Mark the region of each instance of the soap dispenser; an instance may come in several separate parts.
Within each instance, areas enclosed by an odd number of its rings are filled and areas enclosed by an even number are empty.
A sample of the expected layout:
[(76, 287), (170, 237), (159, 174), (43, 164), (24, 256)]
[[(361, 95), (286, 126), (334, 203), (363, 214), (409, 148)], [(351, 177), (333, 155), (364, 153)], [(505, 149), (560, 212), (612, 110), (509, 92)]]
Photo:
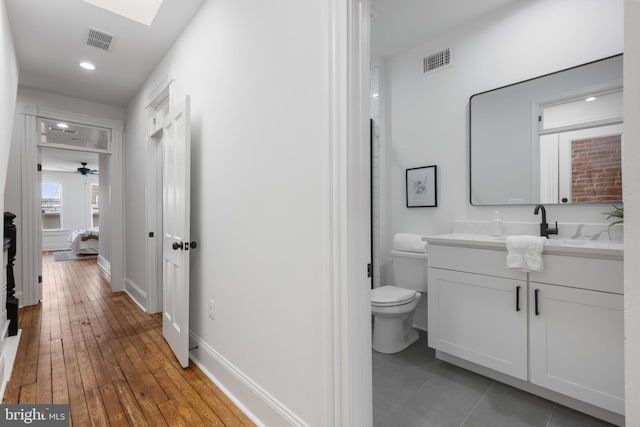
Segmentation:
[(491, 235), (494, 236), (502, 236), (503, 232), (502, 231), (502, 221), (499, 216), (498, 210), (494, 211), (493, 218), (491, 222)]

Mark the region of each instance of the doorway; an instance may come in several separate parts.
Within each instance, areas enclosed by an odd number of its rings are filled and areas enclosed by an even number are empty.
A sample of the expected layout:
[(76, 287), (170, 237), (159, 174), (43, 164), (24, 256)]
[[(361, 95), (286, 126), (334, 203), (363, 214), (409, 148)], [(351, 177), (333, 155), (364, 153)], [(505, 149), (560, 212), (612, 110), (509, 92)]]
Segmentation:
[(41, 197), (40, 201), (41, 229), (41, 251), (46, 252), (54, 252), (54, 259), (60, 260), (96, 257), (100, 267), (108, 274), (110, 269), (110, 244), (107, 233), (110, 228), (109, 209), (109, 190), (108, 173), (109, 155), (85, 151), (43, 147), (39, 147)]
[[(123, 200), (123, 160), (122, 156), (123, 124), (120, 120), (105, 119), (93, 116), (69, 112), (47, 107), (24, 104), (19, 104), (19, 120), (23, 123), (21, 139), (21, 166), (23, 229), (20, 245), (20, 250), (23, 291), (20, 304), (25, 306), (38, 304), (42, 297), (42, 246), (42, 188), (39, 168), (41, 148), (98, 153), (98, 169), (102, 169), (103, 189), (108, 190), (108, 197), (102, 196), (102, 206), (108, 201), (110, 215), (100, 217), (103, 230), (101, 238), (111, 243), (111, 257), (107, 266), (110, 273), (112, 291), (120, 291), (124, 289), (124, 252), (123, 229), (124, 223)], [(84, 141), (84, 133), (102, 133), (102, 138), (91, 144)], [(50, 127), (60, 129), (52, 132), (59, 136), (47, 135)], [(78, 134), (74, 133), (73, 127), (77, 128)], [(73, 130), (65, 133), (64, 129)], [(108, 231), (103, 231), (108, 224)], [(59, 124), (67, 125), (67, 129)]]
[[(110, 187), (109, 176), (110, 154), (108, 150), (110, 143), (111, 132), (107, 129), (70, 122), (38, 117), (37, 122), (39, 132), (37, 149), (39, 178), (41, 189), (38, 206), (40, 218), (40, 253), (47, 251), (54, 252), (54, 260), (59, 261), (97, 257), (98, 264), (108, 275), (110, 272), (111, 246), (109, 235), (111, 227), (109, 211), (110, 205)], [(39, 267), (42, 272), (42, 260)]]

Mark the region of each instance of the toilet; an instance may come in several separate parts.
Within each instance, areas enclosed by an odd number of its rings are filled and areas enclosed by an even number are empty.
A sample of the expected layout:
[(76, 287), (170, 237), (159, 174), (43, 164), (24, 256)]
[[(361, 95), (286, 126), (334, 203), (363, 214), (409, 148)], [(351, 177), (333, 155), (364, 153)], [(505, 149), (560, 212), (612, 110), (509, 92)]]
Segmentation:
[(395, 353), (403, 350), (418, 340), (419, 336), (412, 326), (415, 311), (422, 298), (422, 293), (427, 291), (427, 254), (395, 250), (390, 251), (393, 267), (394, 285), (381, 286), (372, 290), (371, 297), (371, 310), (374, 317), (372, 346), (375, 350), (381, 353)]

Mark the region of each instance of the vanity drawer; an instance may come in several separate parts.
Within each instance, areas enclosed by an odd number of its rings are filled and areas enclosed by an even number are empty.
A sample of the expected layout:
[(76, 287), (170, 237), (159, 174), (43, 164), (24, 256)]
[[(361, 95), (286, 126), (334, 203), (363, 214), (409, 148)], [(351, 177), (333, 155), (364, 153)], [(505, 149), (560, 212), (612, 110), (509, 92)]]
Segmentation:
[(524, 280), (526, 279), (526, 274), (520, 271), (508, 269), (506, 265), (506, 250), (498, 250), (474, 248), (468, 248), (457, 246), (449, 246), (430, 243), (428, 247), (428, 259), (429, 267), (473, 273), (478, 274)]
[(571, 287), (619, 294), (623, 294), (624, 281), (623, 276), (623, 261), (556, 255), (543, 254), (544, 264), (544, 272), (530, 272), (530, 281)]

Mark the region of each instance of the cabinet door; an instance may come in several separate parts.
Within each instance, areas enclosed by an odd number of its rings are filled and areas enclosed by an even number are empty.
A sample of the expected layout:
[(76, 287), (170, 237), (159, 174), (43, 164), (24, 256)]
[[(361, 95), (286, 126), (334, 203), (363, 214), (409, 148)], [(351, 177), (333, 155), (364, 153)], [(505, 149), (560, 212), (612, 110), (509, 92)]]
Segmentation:
[(523, 380), (527, 380), (527, 294), (525, 281), (488, 276), (433, 268), (429, 268), (428, 285), (428, 302), (429, 346), (447, 353)]
[(620, 414), (624, 414), (624, 358), (623, 335), (623, 295), (530, 282), (530, 379), (533, 383)]

